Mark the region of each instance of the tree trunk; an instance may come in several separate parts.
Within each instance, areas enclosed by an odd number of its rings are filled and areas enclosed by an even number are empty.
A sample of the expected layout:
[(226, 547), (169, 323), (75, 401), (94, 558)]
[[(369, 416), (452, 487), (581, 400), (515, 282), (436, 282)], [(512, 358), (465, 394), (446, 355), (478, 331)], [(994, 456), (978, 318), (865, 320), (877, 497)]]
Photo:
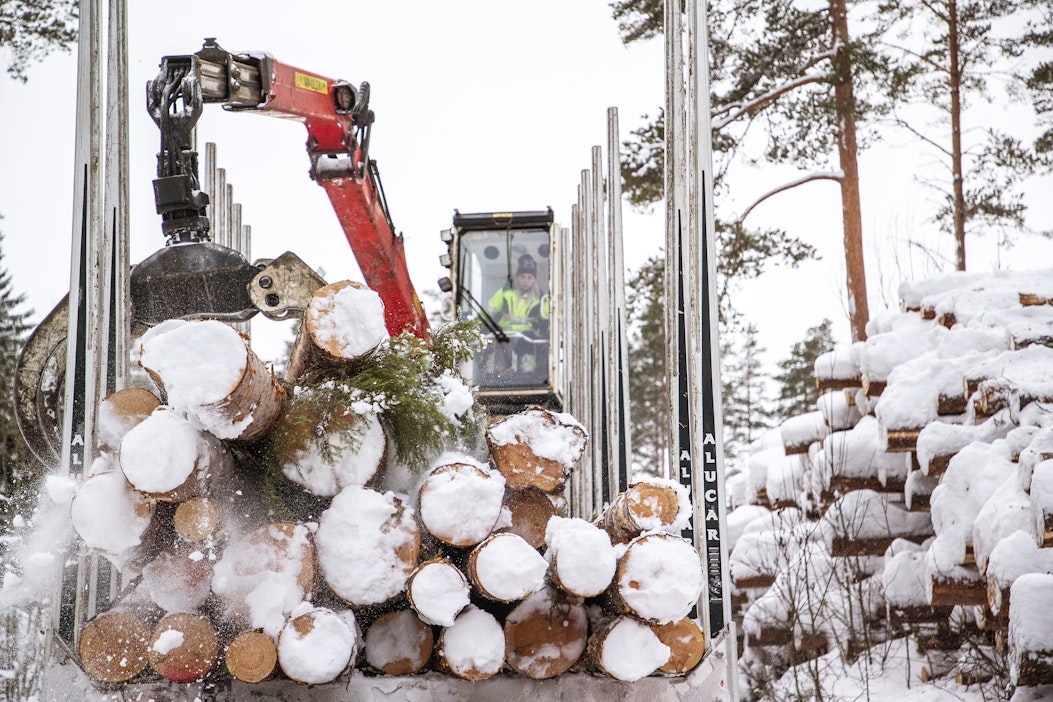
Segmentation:
[(549, 563), (549, 575), (552, 582), (559, 589), (576, 596), (585, 598), (597, 596), (609, 587), (617, 566), (617, 557), (607, 532), (582, 519), (556, 517), (551, 522), (546, 537), (547, 550), (545, 555)]
[(492, 601), (507, 603), (518, 601), (543, 588), (548, 565), (540, 553), (519, 536), (511, 533), (499, 533), (492, 535), (474, 548), (468, 558), (467, 575), (479, 594)]
[(418, 492), (419, 516), (425, 528), (440, 541), (455, 547), (474, 546), (488, 537), (495, 527), (502, 510), (504, 491), (503, 481), (499, 475), (478, 464), (466, 462), (453, 462), (438, 466), (425, 478)]
[(98, 431), (100, 447), (104, 451), (118, 449), (125, 434), (132, 428), (140, 423), (159, 406), (160, 400), (150, 391), (140, 388), (126, 388), (110, 394), (100, 403), (98, 414)]
[(376, 620), (368, 630), (365, 637), (365, 650), (366, 662), (375, 669), (387, 675), (397, 676), (414, 674), (422, 670), (432, 656), (434, 645), (434, 635), (431, 627), (409, 610), (400, 610), (385, 614)]
[(100, 616), (88, 623), (82, 631), (79, 646), (80, 663), (91, 678), (101, 683), (121, 683), (132, 679), (146, 668), (148, 661), (148, 646), (150, 639), (150, 627), (136, 614), (129, 612), (117, 612), (111, 611)]
[(563, 674), (578, 661), (586, 647), (588, 624), (584, 606), (575, 599), (545, 588), (525, 599), (506, 618), (504, 626), (507, 663), (516, 673), (534, 679), (547, 679)]
[(208, 619), (194, 614), (184, 613), (173, 613), (162, 618), (154, 628), (149, 649), (150, 666), (162, 676), (175, 682), (194, 682), (202, 679), (212, 670), (218, 658), (219, 646), (215, 629)]
[(847, 297), (851, 331), (853, 342), (866, 340), (866, 327), (869, 317), (864, 259), (862, 222), (860, 201), (857, 140), (856, 135), (855, 112), (847, 15), (845, 0), (830, 0), (829, 6), (834, 54), (833, 66), (836, 79), (834, 90), (836, 117), (840, 126), (838, 132), (838, 150), (842, 175), (841, 188), (847, 285)]
[(652, 625), (652, 629), (661, 642), (671, 649), (669, 659), (658, 668), (661, 672), (671, 675), (683, 675), (694, 669), (701, 660), (705, 652), (705, 638), (703, 632), (695, 621), (689, 618), (684, 618), (677, 622), (660, 625)]
[(176, 533), (186, 541), (195, 543), (202, 542), (211, 537), (215, 537), (219, 530), (219, 516), (214, 502), (208, 498), (200, 497), (190, 499), (179, 504), (175, 511), (173, 522)]
[(533, 487), (547, 493), (561, 491), (572, 469), (583, 453), (587, 442), (587, 434), (582, 426), (567, 417), (538, 407), (532, 407), (520, 413), (504, 417), (492, 423), (486, 431), (486, 438), (493, 462), (512, 489), (523, 490)]
[(953, 193), (953, 223), (956, 246), (956, 271), (966, 271), (965, 233), (966, 207), (964, 192), (963, 154), (961, 137), (962, 127), (961, 123), (962, 111), (960, 91), (961, 91), (962, 73), (958, 30), (959, 26), (956, 0), (947, 0), (946, 5), (947, 13), (948, 83), (950, 95), (951, 147)]
[(462, 679), (473, 681), (491, 678), (499, 672), (504, 664), (505, 654), (504, 632), (500, 623), (489, 613), (472, 605), (459, 615), (455, 624), (442, 630), (436, 650), (437, 659), (441, 668)]
[(647, 625), (627, 616), (619, 616), (597, 630), (589, 640), (587, 648), (588, 663), (591, 667), (613, 678), (626, 682), (634, 682), (653, 673), (670, 659), (670, 650)]
[(618, 612), (632, 615), (648, 622), (661, 624), (676, 621), (685, 617), (697, 602), (703, 588), (703, 574), (698, 554), (690, 544), (679, 537), (658, 532), (645, 535), (631, 542), (618, 562), (616, 575), (610, 589), (612, 603)]
[(458, 614), (470, 603), (470, 586), (464, 574), (449, 560), (438, 558), (423, 563), (416, 567), (407, 580), (407, 594), (410, 605), (420, 618), (428, 625), (452, 626)]
[(666, 529), (682, 519), (686, 519), (686, 512), (690, 510), (690, 505), (671, 482), (651, 480), (631, 484), (626, 491), (618, 494), (601, 516), (599, 524), (609, 535), (613, 543), (627, 543), (646, 531), (657, 529)]
[(225, 650), (225, 664), (232, 677), (243, 682), (253, 684), (261, 682), (271, 677), (277, 665), (277, 646), (270, 637), (259, 631), (249, 631), (240, 634), (232, 640)]
[(356, 627), (350, 624), (336, 612), (323, 608), (317, 608), (290, 620), (282, 629), (277, 644), (277, 654), (280, 667), (289, 678), (305, 684), (321, 684), (331, 682), (341, 675), (354, 661), (357, 653), (358, 643)]
[(545, 533), (549, 520), (556, 515), (556, 509), (551, 499), (546, 494), (535, 488), (524, 490), (509, 490), (506, 495), (504, 503), (511, 514), (512, 524), (508, 531), (521, 537), (535, 548), (540, 548), (545, 542)]

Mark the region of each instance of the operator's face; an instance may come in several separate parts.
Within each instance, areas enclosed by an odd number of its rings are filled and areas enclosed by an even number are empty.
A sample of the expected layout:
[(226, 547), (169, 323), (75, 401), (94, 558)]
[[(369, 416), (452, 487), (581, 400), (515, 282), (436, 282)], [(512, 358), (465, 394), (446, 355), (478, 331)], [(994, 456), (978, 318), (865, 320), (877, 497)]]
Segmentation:
[(536, 278), (534, 274), (524, 272), (518, 274), (516, 279), (517, 283), (517, 287), (520, 292), (525, 292), (529, 290), (534, 286)]

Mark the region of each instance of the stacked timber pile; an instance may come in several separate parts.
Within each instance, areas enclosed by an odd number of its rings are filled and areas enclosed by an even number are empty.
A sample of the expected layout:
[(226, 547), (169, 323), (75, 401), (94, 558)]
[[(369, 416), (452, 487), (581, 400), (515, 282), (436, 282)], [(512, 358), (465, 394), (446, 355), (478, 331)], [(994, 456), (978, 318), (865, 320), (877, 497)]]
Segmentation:
[(85, 547), (108, 558), (121, 573), (121, 592), (114, 605), (88, 623), (79, 642), (80, 664), (99, 685), (162, 680), (179, 683), (223, 679), (249, 684), (280, 678), (315, 686), (355, 675), (408, 675), (432, 670), (475, 682), (503, 673), (544, 680), (572, 671), (632, 681), (654, 674), (685, 675), (702, 659), (703, 635), (689, 615), (704, 588), (700, 554), (677, 534), (692, 513), (684, 489), (672, 481), (650, 480), (631, 485), (595, 523), (559, 515), (563, 488), (586, 446), (586, 431), (570, 416), (536, 407), (488, 421), (455, 369), (470, 352), (473, 329), (451, 324), (424, 342), (409, 335), (388, 339), (378, 296), (355, 283), (339, 283), (319, 290), (305, 315), (284, 382), (261, 363), (241, 334), (216, 321), (169, 321), (151, 330), (140, 342), (140, 363), (156, 382), (156, 393), (125, 389), (104, 400), (99, 458), (72, 498), (73, 525)]
[[(827, 427), (806, 450), (796, 442), (757, 441), (744, 481), (742, 500), (728, 516), (732, 524), (740, 511), (746, 524), (733, 546), (730, 560), (744, 636), (746, 675), (772, 675), (838, 644), (849, 657), (878, 641), (906, 636), (923, 661), (919, 669), (922, 681), (951, 676), (961, 685), (990, 681), (1007, 689), (1053, 684), (1053, 626), (1047, 621), (1053, 586), (1053, 370), (1053, 271), (1031, 273), (955, 274), (901, 286), (902, 309), (873, 317), (867, 328), (868, 339), (821, 355), (815, 363), (819, 410)], [(782, 427), (811, 425), (814, 412), (783, 422)], [(774, 490), (792, 474), (793, 489)], [(801, 462), (788, 473), (788, 457)], [(795, 527), (785, 528), (790, 513)]]

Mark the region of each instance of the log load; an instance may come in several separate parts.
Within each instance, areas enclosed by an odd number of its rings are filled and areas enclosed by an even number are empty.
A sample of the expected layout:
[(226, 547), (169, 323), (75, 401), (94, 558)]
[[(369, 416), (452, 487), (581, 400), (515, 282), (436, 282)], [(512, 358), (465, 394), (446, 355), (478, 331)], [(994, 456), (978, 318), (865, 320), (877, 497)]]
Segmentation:
[(339, 493), (321, 516), (315, 539), (319, 566), (328, 585), (336, 595), (352, 606), (366, 606), (384, 603), (404, 592), (407, 579), (417, 564), (421, 539), (412, 509), (407, 507), (391, 492), (383, 493), (363, 487), (349, 486)]
[(691, 509), (687, 489), (675, 481), (658, 478), (652, 478), (632, 484), (623, 492), (616, 496), (602, 514), (598, 523), (608, 534), (612, 543), (627, 543), (647, 531), (660, 530), (672, 533), (678, 531), (690, 519)]
[(219, 438), (244, 442), (253, 442), (263, 437), (280, 417), (285, 396), (285, 389), (249, 346), (249, 339), (227, 325), (213, 320), (188, 322), (172, 320), (159, 325), (143, 336), (139, 363), (155, 381), (169, 405), (179, 407), (193, 417), (208, 431)]
[(618, 616), (602, 626), (590, 637), (587, 647), (587, 656), (590, 667), (615, 679), (627, 682), (635, 682), (653, 673), (669, 661), (671, 654), (669, 649), (649, 626), (629, 616)]
[(153, 500), (172, 502), (180, 502), (207, 494), (229, 477), (233, 470), (232, 458), (228, 449), (212, 435), (198, 430), (179, 410), (162, 406), (142, 422), (128, 432), (121, 443), (119, 455), (120, 467), (133, 487)]
[(492, 471), (467, 456), (459, 456), (455, 460), (435, 466), (423, 481), (418, 491), (418, 506), (421, 522), (428, 532), (444, 543), (457, 547), (474, 546), (488, 537), (494, 529), (501, 515), (506, 481), (500, 473)]
[(554, 412), (538, 407), (532, 407), (520, 413), (506, 416), (492, 423), (486, 431), (486, 439), (494, 464), (507, 481), (510, 488), (520, 490), (533, 487), (547, 493), (561, 491), (570, 472), (585, 450), (587, 435), (583, 427), (568, 414)]
[(474, 681), (490, 678), (499, 673), (505, 661), (505, 636), (501, 625), (492, 614), (471, 604), (457, 618), (454, 625), (442, 629), (436, 649), (436, 657), (442, 669), (462, 679)]
[(121, 471), (111, 470), (92, 475), (79, 485), (71, 503), (71, 525), (84, 544), (102, 554), (120, 569), (130, 560), (138, 555), (152, 525), (153, 508), (147, 499), (133, 489)]
[(329, 609), (318, 607), (291, 618), (281, 630), (277, 644), (278, 662), (284, 674), (293, 680), (307, 684), (319, 684), (331, 682), (341, 675), (355, 659), (358, 646), (357, 628), (350, 610), (340, 613)]
[(363, 361), (389, 336), (384, 323), (384, 307), (379, 295), (362, 284), (354, 281), (341, 281), (324, 287), (315, 292), (307, 308), (290, 356), (285, 377), (291, 382), (297, 382), (310, 372)]
[(540, 680), (555, 677), (569, 670), (579, 659), (586, 648), (588, 624), (584, 606), (576, 599), (550, 589), (542, 589), (524, 600), (506, 617), (504, 625), (506, 656), (507, 663), (515, 672), (526, 677)]
[(153, 629), (149, 649), (149, 662), (152, 669), (172, 682), (192, 682), (200, 680), (210, 673), (218, 658), (219, 644), (214, 626), (205, 617), (188, 613), (173, 613), (162, 618)]
[(437, 558), (418, 565), (410, 575), (407, 581), (407, 594), (410, 605), (423, 622), (430, 625), (452, 626), (458, 614), (470, 603), (470, 587), (466, 577), (457, 566), (447, 559)]
[(1023, 575), (1016, 579), (1011, 588), (1011, 601), (1009, 613), (1009, 647), (1010, 683), (1016, 686), (1028, 686), (1053, 684), (1053, 642), (1050, 637), (1053, 630), (1053, 575), (1032, 573)]
[(508, 603), (518, 601), (543, 588), (548, 565), (540, 553), (519, 536), (511, 533), (496, 533), (487, 538), (472, 550), (469, 556), (466, 569), (468, 578), (480, 595), (495, 602)]
[(547, 547), (545, 556), (549, 563), (549, 576), (556, 587), (570, 594), (585, 598), (597, 596), (605, 591), (613, 579), (617, 566), (617, 557), (607, 532), (582, 519), (555, 517), (549, 522), (545, 540)]
[(512, 533), (517, 534), (535, 548), (540, 548), (545, 542), (546, 529), (550, 519), (557, 515), (557, 509), (548, 495), (535, 488), (530, 488), (526, 490), (507, 490), (504, 503), (511, 516), (511, 526), (504, 528)]
[(684, 618), (679, 621), (660, 625), (651, 625), (652, 629), (660, 641), (668, 647), (670, 651), (669, 659), (657, 669), (663, 673), (676, 676), (687, 674), (699, 664), (705, 652), (705, 637), (697, 622), (689, 618)]
[(177, 505), (173, 518), (173, 526), (177, 534), (187, 542), (196, 543), (204, 542), (210, 539), (214, 540), (218, 534), (220, 526), (219, 514), (214, 501), (204, 497), (197, 497), (182, 502)]
[(704, 585), (702, 568), (698, 553), (688, 542), (678, 537), (658, 532), (641, 536), (630, 543), (619, 560), (614, 581), (609, 589), (613, 605), (617, 611), (632, 615), (646, 621), (660, 624), (674, 622), (686, 617), (698, 600)]
[(78, 648), (81, 665), (93, 680), (103, 683), (122, 683), (137, 677), (148, 665), (148, 650), (151, 633), (150, 626), (135, 613), (122, 611), (112, 611), (101, 615), (86, 624), (81, 634)]
[(248, 631), (238, 635), (227, 645), (224, 655), (226, 668), (233, 678), (251, 684), (259, 683), (271, 678), (277, 666), (277, 648), (273, 639), (260, 631)]
[(97, 417), (97, 428), (100, 450), (107, 451), (118, 449), (125, 434), (151, 414), (160, 404), (159, 398), (147, 389), (133, 387), (123, 389), (107, 395), (99, 405)]
[(387, 675), (410, 675), (421, 671), (432, 656), (434, 645), (434, 635), (431, 627), (409, 610), (397, 610), (383, 615), (374, 622), (366, 633), (364, 642), (366, 661), (371, 667)]

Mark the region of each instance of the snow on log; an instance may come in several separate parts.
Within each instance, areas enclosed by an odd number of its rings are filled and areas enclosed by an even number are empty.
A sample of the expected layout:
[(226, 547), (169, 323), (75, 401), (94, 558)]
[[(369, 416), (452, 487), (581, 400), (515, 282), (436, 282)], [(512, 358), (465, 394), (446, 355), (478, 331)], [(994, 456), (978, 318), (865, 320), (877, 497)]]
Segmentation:
[(991, 552), (988, 562), (986, 572), (988, 587), (988, 604), (993, 614), (1004, 614), (1007, 610), (1008, 599), (1013, 582), (1022, 575), (1029, 573), (1053, 574), (1053, 549), (1039, 547), (1029, 532), (1017, 531), (1001, 539)]
[(613, 678), (626, 682), (634, 682), (652, 674), (670, 659), (670, 651), (649, 626), (627, 616), (618, 616), (593, 634), (589, 640), (587, 649), (590, 666)]
[(217, 535), (219, 528), (219, 515), (213, 500), (203, 497), (196, 497), (179, 503), (173, 516), (173, 525), (176, 532), (181, 538), (189, 542), (202, 542)]
[(607, 532), (582, 519), (555, 517), (549, 521), (545, 539), (546, 548), (545, 557), (549, 562), (549, 573), (554, 585), (565, 592), (585, 598), (598, 595), (605, 591), (613, 579), (617, 565), (616, 553)]
[(308, 597), (313, 590), (314, 574), (314, 552), (306, 526), (287, 522), (278, 522), (260, 527), (246, 534), (230, 537), (222, 555), (213, 568), (212, 589), (221, 599), (224, 616), (238, 629), (261, 629), (269, 636), (276, 638), (288, 615)]
[(679, 531), (687, 522), (692, 514), (687, 488), (677, 482), (661, 478), (649, 478), (630, 485), (624, 492), (617, 495), (600, 517), (598, 524), (606, 531), (613, 543), (627, 543), (647, 531), (660, 530), (672, 533)]
[(372, 624), (366, 633), (364, 645), (366, 661), (371, 667), (387, 675), (412, 675), (422, 670), (432, 656), (434, 645), (434, 635), (431, 627), (409, 610), (397, 610), (383, 615)]
[(842, 431), (850, 429), (861, 419), (862, 415), (857, 406), (852, 393), (845, 390), (830, 390), (822, 394), (817, 400), (816, 405), (830, 431)]
[(418, 508), (421, 521), (427, 531), (444, 543), (459, 547), (474, 546), (489, 536), (501, 516), (505, 487), (505, 477), (466, 456), (446, 454), (425, 478), (418, 491)]
[(99, 405), (97, 417), (97, 428), (100, 448), (104, 450), (117, 450), (125, 434), (152, 413), (160, 404), (159, 398), (147, 389), (131, 387), (123, 389), (106, 396)]
[(1053, 459), (1046, 459), (1036, 465), (1032, 474), (1029, 499), (1029, 504), (1032, 529), (1036, 542), (1045, 547), (1053, 546)]
[(705, 637), (699, 625), (692, 619), (686, 617), (676, 622), (651, 626), (658, 639), (670, 649), (669, 659), (659, 667), (659, 671), (666, 674), (677, 676), (686, 674), (695, 668), (701, 660), (705, 652)]
[(457, 618), (453, 626), (442, 629), (436, 649), (437, 658), (441, 668), (462, 679), (474, 681), (486, 679), (494, 676), (501, 670), (505, 659), (505, 640), (503, 628), (493, 615), (471, 604)]
[(545, 534), (549, 520), (558, 514), (556, 508), (549, 496), (533, 487), (525, 490), (507, 490), (503, 505), (510, 511), (511, 519), (511, 525), (507, 530), (520, 536), (535, 548), (540, 548), (545, 542)]
[(317, 607), (297, 615), (290, 619), (282, 629), (277, 642), (277, 654), (280, 667), (289, 678), (305, 684), (319, 684), (331, 682), (341, 675), (355, 660), (358, 647), (357, 627), (349, 620), (350, 612), (338, 613), (326, 608)]
[(1043, 574), (1024, 574), (1012, 584), (1009, 618), (1009, 656), (1011, 684), (1017, 687), (1053, 684), (1053, 575)]
[(193, 682), (203, 679), (212, 669), (218, 659), (219, 645), (215, 629), (207, 618), (189, 613), (173, 613), (162, 618), (153, 629), (148, 651), (150, 667), (164, 677), (175, 682)]
[(251, 442), (263, 437), (280, 417), (286, 392), (273, 374), (251, 349), (247, 338), (222, 322), (209, 320), (189, 322), (166, 321), (143, 336), (140, 363), (150, 374), (166, 396), (168, 405), (180, 408), (218, 438)]
[(538, 407), (532, 407), (519, 413), (503, 417), (492, 423), (486, 431), (486, 438), (494, 464), (505, 478), (512, 489), (525, 489), (533, 487), (548, 493), (561, 490), (572, 469), (585, 450), (587, 435), (585, 429), (569, 414), (557, 413)]
[(121, 611), (109, 611), (87, 623), (81, 633), (78, 650), (81, 665), (92, 679), (104, 683), (121, 683), (132, 679), (145, 669), (148, 663), (148, 647), (151, 633), (149, 625), (144, 622), (141, 617), (131, 612)]
[(850, 430), (833, 432), (824, 440), (823, 453), (829, 466), (830, 477), (827, 487), (842, 492), (861, 489), (867, 489), (883, 491), (887, 486), (897, 491), (901, 490), (907, 475), (908, 466), (902, 455), (883, 451), (880, 446), (878, 421), (873, 416), (865, 416)]
[(1021, 488), (1014, 475), (1007, 475), (1006, 478), (990, 496), (978, 513), (973, 523), (972, 536), (973, 554), (978, 571), (985, 575), (991, 552), (1002, 539), (1019, 530), (1028, 530), (1031, 524), (1031, 507), (1028, 494)]
[(292, 383), (313, 371), (364, 359), (389, 337), (384, 321), (384, 307), (380, 296), (363, 284), (353, 281), (341, 281), (324, 287), (316, 291), (306, 311), (291, 353), (285, 377)]
[(909, 512), (899, 505), (891, 502), (886, 495), (869, 490), (855, 490), (842, 496), (829, 506), (820, 521), (819, 531), (823, 534), (832, 556), (883, 555), (895, 539), (905, 539), (919, 543), (934, 534), (929, 514), (922, 512)]
[(785, 455), (791, 455), (807, 453), (810, 445), (816, 441), (820, 441), (830, 432), (821, 412), (817, 410), (791, 417), (783, 421), (779, 428), (783, 441)]
[(348, 485), (363, 486), (377, 473), (385, 457), (387, 441), (384, 430), (377, 416), (372, 413), (359, 414), (349, 409), (345, 413), (334, 412), (334, 418), (325, 426), (321, 426), (317, 417), (285, 414), (272, 436), (276, 457), (283, 474), (289, 479), (314, 495), (322, 497), (333, 497)]
[(166, 612), (192, 612), (202, 606), (211, 593), (212, 565), (205, 553), (184, 546), (162, 552), (142, 569), (143, 585), (151, 600)]
[(522, 601), (506, 617), (504, 625), (506, 656), (507, 664), (518, 674), (535, 679), (547, 679), (560, 675), (570, 669), (579, 659), (586, 648), (588, 624), (584, 606), (574, 599), (548, 589), (542, 589)]
[(840, 390), (861, 387), (862, 383), (858, 362), (857, 352), (850, 346), (839, 346), (834, 349), (819, 355), (816, 359), (813, 366), (817, 388), (822, 392), (828, 390)]
[(229, 451), (215, 438), (195, 428), (182, 412), (162, 405), (147, 418), (127, 433), (120, 445), (120, 465), (124, 474), (135, 489), (155, 500), (177, 502), (208, 494), (211, 482), (218, 482), (231, 474), (232, 461)]
[(611, 587), (612, 602), (619, 611), (634, 615), (646, 621), (661, 624), (677, 621), (685, 617), (696, 604), (704, 586), (703, 573), (699, 556), (690, 543), (676, 536), (662, 533), (653, 533), (639, 537), (630, 543), (618, 562), (615, 579)]
[(85, 545), (101, 553), (120, 570), (134, 557), (146, 537), (152, 523), (153, 508), (149, 501), (133, 489), (121, 471), (111, 470), (92, 475), (79, 485), (71, 501), (71, 521), (73, 528)]
[(247, 631), (238, 635), (227, 645), (224, 655), (226, 668), (233, 678), (246, 683), (254, 684), (266, 680), (272, 676), (277, 664), (277, 647), (272, 638), (259, 631)]
[(407, 579), (416, 565), (420, 548), (420, 534), (414, 519), (413, 510), (407, 507), (391, 492), (383, 493), (363, 487), (349, 486), (340, 492), (321, 516), (315, 538), (319, 565), (326, 582), (336, 595), (352, 606), (365, 606), (383, 603), (401, 594), (405, 589)]
[(508, 603), (520, 600), (544, 587), (548, 564), (538, 551), (516, 534), (506, 532), (491, 535), (473, 549), (469, 556), (466, 569), (468, 578), (482, 597), (497, 602)]
[(438, 558), (419, 564), (410, 575), (406, 586), (409, 603), (421, 620), (430, 625), (452, 626), (458, 614), (470, 603), (470, 586), (464, 574), (449, 560)]

